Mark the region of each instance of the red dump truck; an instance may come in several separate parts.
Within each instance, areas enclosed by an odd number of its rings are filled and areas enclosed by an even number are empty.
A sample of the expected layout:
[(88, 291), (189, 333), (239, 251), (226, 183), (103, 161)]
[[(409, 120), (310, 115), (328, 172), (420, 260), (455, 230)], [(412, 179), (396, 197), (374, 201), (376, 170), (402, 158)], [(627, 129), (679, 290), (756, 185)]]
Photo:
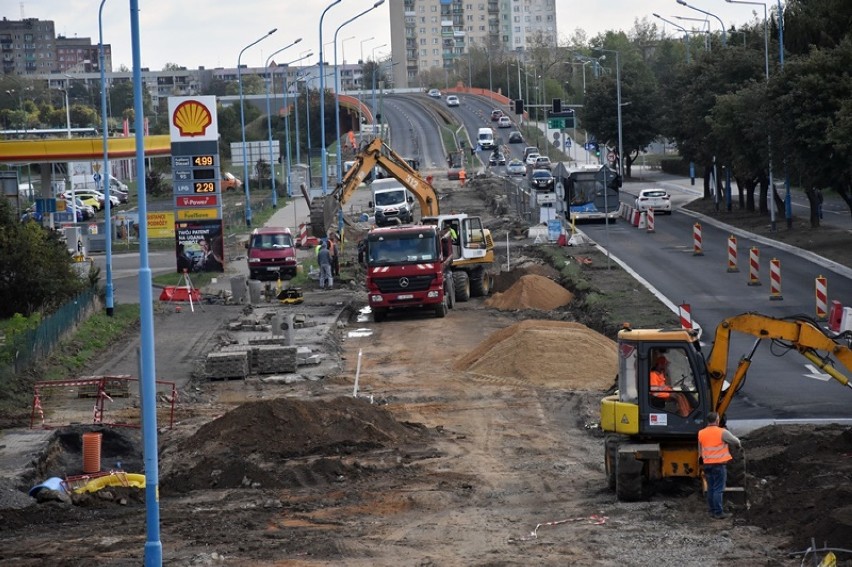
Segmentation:
[(430, 225), (404, 225), (372, 229), (367, 235), (364, 260), (367, 268), (366, 286), (374, 321), (381, 322), (391, 310), (420, 309), (432, 309), (437, 317), (442, 318), (455, 303), (452, 276), (452, 243), (449, 231)]

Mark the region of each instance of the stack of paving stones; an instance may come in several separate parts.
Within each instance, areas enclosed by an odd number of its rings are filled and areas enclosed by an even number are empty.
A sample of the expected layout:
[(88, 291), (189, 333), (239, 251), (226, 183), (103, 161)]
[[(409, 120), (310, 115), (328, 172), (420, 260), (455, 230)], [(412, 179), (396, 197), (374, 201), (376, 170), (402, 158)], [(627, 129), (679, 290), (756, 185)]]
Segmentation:
[(228, 350), (209, 353), (206, 358), (205, 371), (208, 378), (212, 380), (238, 378), (245, 379), (249, 373), (249, 354), (244, 348), (242, 351), (236, 350)]
[[(297, 347), (278, 344), (272, 344), (236, 344), (223, 346), (220, 353), (242, 353), (246, 358), (250, 374), (268, 374), (297, 372)], [(250, 339), (263, 341), (268, 339)]]

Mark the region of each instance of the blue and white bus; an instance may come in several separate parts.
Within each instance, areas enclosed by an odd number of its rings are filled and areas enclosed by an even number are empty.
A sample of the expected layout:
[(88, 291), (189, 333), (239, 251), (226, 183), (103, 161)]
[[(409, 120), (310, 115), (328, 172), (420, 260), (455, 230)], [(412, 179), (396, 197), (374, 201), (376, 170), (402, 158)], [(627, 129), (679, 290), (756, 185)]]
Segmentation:
[(562, 192), (557, 187), (557, 193), (562, 195), (565, 202), (566, 217), (573, 222), (604, 220), (614, 220), (618, 218), (620, 177), (617, 172), (608, 166), (597, 164), (575, 164), (572, 168), (561, 162), (554, 168), (553, 173), (557, 185), (561, 184)]

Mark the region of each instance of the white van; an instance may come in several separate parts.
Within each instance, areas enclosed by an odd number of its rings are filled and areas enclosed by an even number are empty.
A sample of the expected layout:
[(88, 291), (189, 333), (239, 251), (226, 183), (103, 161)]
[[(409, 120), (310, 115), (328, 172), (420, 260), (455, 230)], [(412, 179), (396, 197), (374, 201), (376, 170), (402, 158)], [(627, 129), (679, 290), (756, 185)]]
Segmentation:
[(375, 225), (380, 226), (386, 226), (396, 224), (413, 223), (413, 205), (414, 199), (399, 181), (393, 178), (377, 179), (371, 183), (372, 199), (368, 205), (375, 210)]
[(491, 128), (480, 128), (478, 131), (477, 142), (481, 149), (485, 150), (489, 150), (495, 148), (494, 133)]

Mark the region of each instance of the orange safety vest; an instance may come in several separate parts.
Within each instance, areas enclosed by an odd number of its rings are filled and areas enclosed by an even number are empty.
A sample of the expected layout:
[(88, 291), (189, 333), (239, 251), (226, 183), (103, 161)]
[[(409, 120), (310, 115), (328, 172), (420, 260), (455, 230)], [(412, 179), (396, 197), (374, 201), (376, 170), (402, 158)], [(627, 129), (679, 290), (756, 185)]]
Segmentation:
[(656, 397), (662, 399), (666, 399), (670, 397), (671, 388), (666, 383), (664, 373), (654, 370), (650, 371), (650, 379), (651, 393)]
[(720, 427), (716, 425), (709, 425), (698, 432), (698, 440), (704, 464), (723, 464), (732, 460), (728, 445), (722, 438), (724, 430)]

